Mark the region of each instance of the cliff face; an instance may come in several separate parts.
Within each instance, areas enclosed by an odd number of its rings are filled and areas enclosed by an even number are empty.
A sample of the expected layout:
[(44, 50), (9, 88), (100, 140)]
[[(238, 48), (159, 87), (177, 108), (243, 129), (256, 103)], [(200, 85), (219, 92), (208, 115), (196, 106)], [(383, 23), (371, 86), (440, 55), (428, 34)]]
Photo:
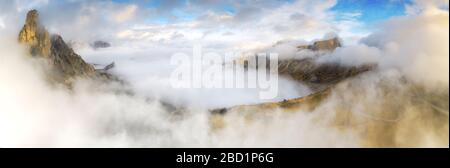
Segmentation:
[(32, 10), (28, 12), (25, 24), (21, 31), (20, 31), (18, 39), (20, 43), (28, 45), (30, 48), (30, 54), (34, 57), (41, 57), (45, 59), (52, 67), (59, 76), (51, 78), (58, 80), (63, 80), (60, 82), (70, 82), (71, 79), (77, 77), (93, 77), (97, 75), (96, 71), (93, 66), (87, 63), (67, 45), (64, 41), (60, 35), (54, 35), (50, 36), (49, 32), (40, 24), (38, 11)]
[[(320, 54), (315, 57), (311, 57), (300, 59), (282, 59), (278, 60), (278, 73), (281, 75), (287, 76), (308, 86), (314, 91), (318, 91), (331, 85), (337, 83), (342, 80), (359, 74), (373, 69), (377, 66), (373, 64), (368, 64), (357, 66), (350, 66), (342, 65), (338, 63), (321, 63), (316, 61), (317, 58), (321, 56)], [(327, 53), (332, 52), (342, 45), (341, 44), (337, 37), (332, 39), (320, 41), (316, 41), (311, 45), (298, 46), (297, 48), (300, 50), (307, 49), (314, 51), (322, 52)], [(265, 68), (269, 69), (270, 60), (264, 57), (255, 56), (256, 58), (257, 66), (249, 67), (248, 60), (244, 59), (238, 61), (243, 64), (245, 68), (254, 68), (258, 69), (259, 67), (265, 65), (259, 65), (261, 62), (258, 60), (266, 59), (266, 64)]]
[(308, 59), (296, 60), (280, 60), (278, 64), (278, 72), (283, 75), (287, 75), (310, 86), (314, 91), (314, 85), (318, 85), (323, 84), (327, 85), (336, 83), (343, 79), (357, 75), (364, 72), (369, 71), (375, 67), (375, 65), (370, 64), (358, 66), (343, 66), (336, 63), (316, 63), (313, 59), (309, 58)]
[[(279, 74), (286, 75), (291, 77), (296, 80), (300, 81), (310, 86), (312, 90), (316, 90), (318, 86), (323, 85), (327, 85), (334, 84), (346, 78), (357, 75), (364, 72), (369, 71), (375, 67), (375, 65), (348, 66), (344, 66), (337, 63), (317, 63), (314, 58), (306, 58), (298, 60), (297, 59), (283, 60), (279, 60), (278, 65), (278, 70)], [(313, 51), (322, 51), (331, 52), (342, 46), (338, 38), (332, 38), (332, 39), (314, 42), (312, 45), (302, 46), (296, 47), (299, 49), (309, 49)]]
[(315, 51), (332, 51), (339, 47), (341, 47), (341, 44), (338, 38), (334, 38), (327, 40), (317, 41), (315, 42), (311, 45), (298, 46), (297, 48), (300, 49), (309, 49)]
[(38, 55), (44, 57), (50, 57), (51, 50), (51, 46), (50, 37), (49, 33), (40, 25), (39, 20), (39, 15), (37, 11), (35, 10), (31, 10), (33, 11), (28, 12), (25, 24), (19, 34), (19, 42), (30, 46), (30, 53), (34, 56)]
[(64, 41), (61, 36), (57, 35), (53, 35), (51, 39), (51, 55), (53, 60), (53, 64), (62, 72), (67, 76), (86, 76), (91, 77), (95, 75), (95, 70), (93, 66), (87, 63), (69, 47), (68, 46)]

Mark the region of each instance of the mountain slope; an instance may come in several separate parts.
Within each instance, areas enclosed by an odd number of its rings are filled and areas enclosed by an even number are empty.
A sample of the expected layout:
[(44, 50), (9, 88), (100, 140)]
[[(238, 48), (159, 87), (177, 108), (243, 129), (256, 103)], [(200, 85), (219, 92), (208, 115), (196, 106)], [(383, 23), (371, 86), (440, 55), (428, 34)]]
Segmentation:
[(43, 58), (49, 65), (53, 71), (50, 77), (51, 79), (62, 83), (69, 84), (76, 78), (87, 78), (110, 79), (117, 79), (104, 71), (96, 71), (93, 65), (87, 63), (76, 53), (66, 43), (60, 35), (51, 35), (40, 23), (38, 10), (32, 10), (27, 13), (26, 21), (18, 37), (18, 41), (23, 44), (28, 45), (30, 49), (30, 55), (37, 58)]

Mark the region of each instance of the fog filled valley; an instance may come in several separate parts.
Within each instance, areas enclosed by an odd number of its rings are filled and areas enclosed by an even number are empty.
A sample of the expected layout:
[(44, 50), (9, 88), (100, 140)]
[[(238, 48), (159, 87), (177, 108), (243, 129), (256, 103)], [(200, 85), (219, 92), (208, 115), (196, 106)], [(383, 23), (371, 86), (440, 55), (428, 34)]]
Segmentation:
[[(223, 13), (214, 11), (214, 4), (192, 2), (187, 8), (192, 13), (211, 8), (193, 20), (160, 21), (146, 23), (160, 15), (167, 15), (163, 11), (179, 4), (161, 5), (161, 11), (144, 10), (141, 4), (124, 4), (113, 1), (5, 1), (0, 3), (0, 147), (449, 147), (449, 23), (448, 0), (416, 0), (404, 5), (406, 10), (405, 14), (389, 18), (370, 25), (370, 31), (359, 29), (360, 23), (351, 13), (341, 16), (331, 9), (339, 3), (333, 0), (315, 1), (303, 0), (286, 3), (273, 2), (231, 3), (239, 12)], [(174, 88), (171, 83), (173, 73), (178, 67), (170, 60), (175, 53), (195, 54), (195, 46), (201, 46), (202, 53), (214, 52), (230, 58), (221, 65), (223, 72), (234, 72), (231, 65), (244, 65), (243, 60), (250, 60), (258, 53), (278, 53), (276, 64), (277, 75), (276, 96), (269, 99), (260, 99), (260, 93), (268, 88)], [(266, 66), (253, 67), (247, 66), (241, 75), (248, 77)], [(204, 73), (208, 70), (208, 65), (200, 64)], [(230, 57), (227, 52), (237, 53)]]

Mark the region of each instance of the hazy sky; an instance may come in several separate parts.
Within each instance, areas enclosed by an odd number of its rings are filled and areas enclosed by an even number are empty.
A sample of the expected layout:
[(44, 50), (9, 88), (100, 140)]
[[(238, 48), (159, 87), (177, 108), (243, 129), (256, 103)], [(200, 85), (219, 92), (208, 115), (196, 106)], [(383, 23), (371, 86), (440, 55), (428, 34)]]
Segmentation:
[[(345, 44), (353, 44), (363, 37), (371, 33), (378, 24), (393, 17), (405, 15), (411, 12), (414, 5), (413, 0), (271, 0), (243, 0), (239, 1), (225, 0), (183, 0), (179, 1), (167, 0), (112, 0), (108, 1), (66, 0), (57, 1), (51, 0), (16, 0), (14, 1), (1, 1), (0, 6), (0, 28), (13, 27), (21, 27), (17, 23), (17, 19), (21, 20), (29, 9), (35, 8), (39, 10), (44, 17), (44, 23), (53, 32), (61, 34), (67, 39), (79, 41), (89, 41), (100, 39), (121, 43), (132, 41), (138, 41), (150, 44), (177, 46), (185, 46), (185, 44), (200, 43), (207, 47), (225, 49), (255, 49), (272, 45), (278, 41), (295, 40), (311, 41), (322, 38), (329, 33), (337, 34), (343, 39)], [(448, 8), (448, 0), (432, 0), (442, 2), (444, 8)]]
[[(259, 0), (249, 0), (233, 1), (227, 0), (223, 1), (215, 0), (190, 0), (171, 1), (157, 0), (143, 1), (123, 0), (112, 0), (116, 3), (127, 4), (139, 4), (141, 8), (155, 9), (162, 8), (167, 12), (151, 20), (153, 21), (167, 23), (167, 22), (179, 20), (192, 20), (201, 15), (202, 11), (209, 10), (220, 13), (220, 12), (229, 13), (234, 15), (245, 10), (255, 4), (270, 8), (275, 8), (285, 4), (292, 4), (296, 2), (296, 0), (278, 0), (270, 2), (266, 2)], [(375, 22), (380, 20), (384, 20), (393, 16), (403, 15), (405, 12), (405, 5), (410, 5), (412, 0), (337, 0), (329, 10), (340, 13), (352, 13), (358, 16), (357, 20), (367, 23)], [(193, 6), (201, 6), (198, 11), (188, 11)]]
[[(240, 1), (196, 0), (187, 1), (79, 0), (2, 0), (0, 7), (0, 147), (333, 147), (358, 147), (386, 131), (384, 119), (393, 120), (380, 114), (388, 111), (401, 118), (389, 133), (389, 142), (409, 147), (448, 147), (448, 120), (436, 120), (432, 117), (418, 115), (436, 115), (425, 108), (427, 103), (417, 103), (417, 96), (411, 97), (410, 86), (423, 86), (424, 90), (447, 94), (443, 101), (448, 102), (449, 56), (449, 23), (448, 0), (306, 0), (291, 1), (245, 0)], [(196, 43), (202, 44), (205, 50), (261, 50), (297, 58), (316, 54), (303, 50), (298, 52), (297, 45), (321, 39), (338, 34), (345, 44), (333, 52), (320, 56), (317, 61), (325, 61), (351, 66), (373, 63), (378, 64), (376, 70), (345, 81), (337, 86), (330, 97), (313, 110), (306, 113), (301, 109), (296, 113), (260, 113), (262, 118), (249, 122), (247, 113), (231, 113), (225, 117), (226, 127), (219, 131), (211, 131), (210, 108), (219, 108), (259, 102), (258, 95), (254, 90), (194, 89), (181, 90), (170, 87), (170, 74), (175, 67), (169, 64), (171, 56), (176, 52), (192, 53), (192, 48)], [(105, 85), (83, 80), (78, 81), (70, 91), (49, 84), (40, 68), (26, 57), (25, 48), (17, 43), (17, 36), (24, 23), (27, 11), (33, 8), (39, 10), (43, 24), (52, 33), (61, 34), (66, 42), (79, 42), (85, 46), (73, 49), (89, 63), (108, 64), (114, 61), (116, 66), (110, 71), (127, 82), (126, 89), (136, 94), (123, 94), (116, 89), (125, 89), (120, 85)], [(295, 81), (279, 78), (279, 100), (300, 97), (310, 93), (306, 87)], [(179, 117), (173, 117), (159, 101), (185, 107), (187, 112)], [(105, 40), (113, 45), (109, 48), (94, 50), (87, 44), (95, 40)], [(341, 119), (352, 122), (346, 130), (338, 124)], [(340, 114), (357, 118), (340, 118)], [(373, 130), (378, 134), (367, 134), (367, 130)], [(383, 124), (376, 130), (374, 124)], [(448, 106), (444, 113), (448, 116)]]

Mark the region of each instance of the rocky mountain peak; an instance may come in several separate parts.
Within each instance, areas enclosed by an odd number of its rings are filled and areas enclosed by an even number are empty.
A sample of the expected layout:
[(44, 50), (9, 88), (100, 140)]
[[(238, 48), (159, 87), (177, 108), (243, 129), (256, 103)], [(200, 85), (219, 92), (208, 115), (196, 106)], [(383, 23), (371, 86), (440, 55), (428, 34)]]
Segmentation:
[[(368, 64), (357, 66), (348, 66), (342, 65), (338, 63), (324, 63), (316, 62), (316, 58), (306, 58), (304, 59), (300, 59), (280, 60), (278, 63), (278, 72), (289, 76), (296, 80), (300, 81), (309, 86), (313, 90), (317, 90), (324, 86), (331, 85), (345, 79), (374, 69), (377, 66), (373, 64)], [(340, 41), (337, 37), (326, 40), (316, 41), (312, 45), (299, 46), (296, 48), (301, 49), (308, 49), (314, 51), (321, 51), (332, 52), (337, 48), (342, 46)]]
[(297, 48), (302, 49), (309, 49), (315, 51), (332, 51), (336, 49), (337, 48), (342, 46), (338, 38), (337, 37), (330, 39), (326, 40), (316, 41), (311, 45), (298, 46)]
[(97, 73), (93, 66), (87, 63), (66, 44), (62, 37), (58, 35), (54, 35), (50, 36), (49, 32), (45, 28), (44, 26), (40, 25), (39, 18), (39, 14), (37, 10), (32, 10), (28, 12), (25, 24), (19, 34), (18, 38), (20, 43), (30, 46), (30, 54), (35, 57), (42, 57), (47, 60), (58, 75), (55, 77), (51, 77), (54, 79), (65, 83), (70, 82), (71, 79), (75, 77), (91, 77), (103, 75), (98, 73)]
[(26, 25), (38, 25), (39, 21), (39, 14), (37, 10), (32, 10), (28, 12), (27, 15), (26, 21)]
[(318, 41), (314, 42), (312, 49), (315, 50), (334, 50), (339, 47), (341, 47), (341, 44), (338, 38), (333, 38), (328, 40)]
[(26, 44), (30, 46), (31, 54), (31, 55), (36, 56), (49, 57), (51, 48), (50, 36), (47, 30), (42, 26), (40, 24), (38, 11), (36, 10), (32, 10), (28, 12), (25, 24), (19, 34), (19, 38), (18, 39), (20, 43)]

